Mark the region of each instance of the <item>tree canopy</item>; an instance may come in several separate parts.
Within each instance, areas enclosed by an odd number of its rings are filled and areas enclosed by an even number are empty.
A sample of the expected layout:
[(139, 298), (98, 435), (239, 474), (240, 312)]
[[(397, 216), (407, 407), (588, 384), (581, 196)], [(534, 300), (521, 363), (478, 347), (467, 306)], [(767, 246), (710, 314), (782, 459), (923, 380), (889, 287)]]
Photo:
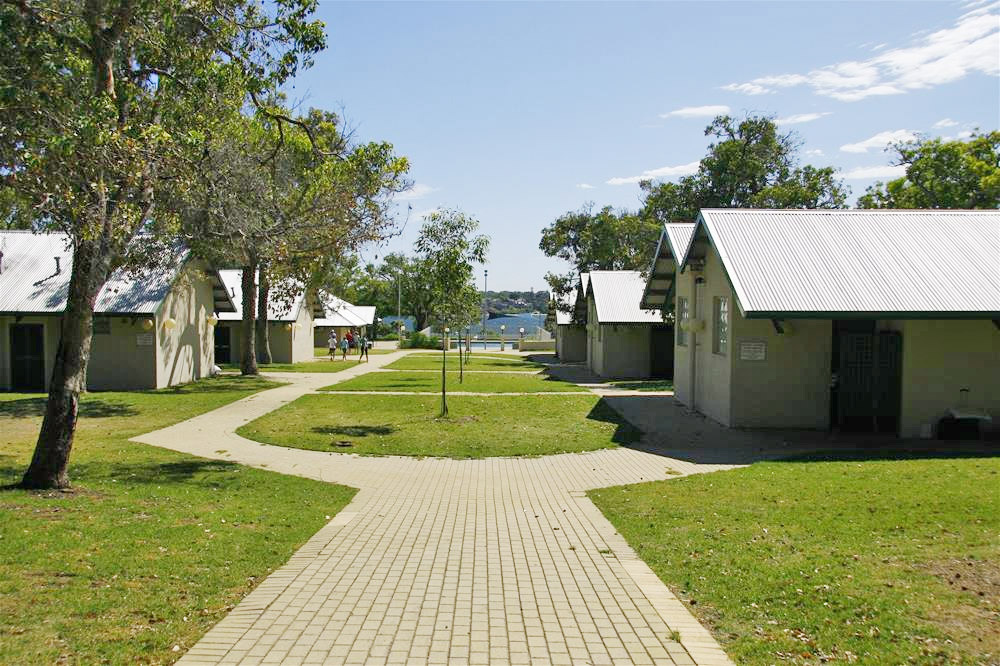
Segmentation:
[(895, 163), (905, 167), (905, 175), (885, 183), (880, 182), (868, 188), (858, 201), (860, 208), (936, 208), (957, 209), (1000, 208), (1000, 131), (973, 134), (968, 140), (945, 141), (939, 138), (909, 141), (895, 144), (891, 148), (896, 155)]

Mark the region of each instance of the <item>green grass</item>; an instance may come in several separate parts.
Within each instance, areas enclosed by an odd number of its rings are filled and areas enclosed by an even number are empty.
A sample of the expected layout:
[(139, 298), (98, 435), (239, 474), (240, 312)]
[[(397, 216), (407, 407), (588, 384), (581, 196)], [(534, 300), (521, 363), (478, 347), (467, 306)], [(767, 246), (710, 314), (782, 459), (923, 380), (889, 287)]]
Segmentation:
[[(463, 366), (465, 370), (519, 371), (538, 371), (544, 368), (544, 365), (528, 362), (517, 357), (507, 356), (491, 356), (473, 353), (469, 358), (469, 362)], [(385, 367), (390, 369), (405, 370), (441, 370), (441, 354), (416, 353), (405, 356)], [(448, 352), (447, 362), (449, 370), (459, 370), (457, 352)]]
[(591, 491), (590, 496), (637, 552), (711, 630), (738, 664), (817, 664), (827, 659), (838, 663), (891, 664), (996, 663), (1000, 656), (1000, 634), (997, 630), (1000, 598), (1000, 458), (774, 463), (674, 480)]
[[(314, 357), (329, 357), (329, 351), (327, 347), (314, 347)], [(376, 349), (374, 348), (369, 350), (369, 355), (377, 355), (393, 353), (397, 351), (396, 349)], [(349, 353), (348, 358), (352, 358), (357, 359), (358, 355), (356, 350), (351, 350), (351, 353)], [(337, 351), (337, 358), (340, 358), (341, 354), (339, 348)]]
[[(279, 566), (355, 494), (352, 489), (199, 458), (131, 442), (127, 438), (209, 411), (276, 383), (255, 378), (221, 377), (167, 390), (129, 393), (94, 393), (85, 395), (70, 470), (73, 493), (0, 490), (0, 664), (100, 663), (168, 663), (174, 661), (270, 572)], [(0, 394), (0, 485), (18, 482), (32, 451), (44, 406), (44, 395)]]
[[(344, 362), (339, 355), (335, 361), (321, 360), (301, 362), (292, 364), (284, 363), (258, 364), (260, 373), (275, 372), (333, 373), (338, 372), (358, 364), (358, 356), (349, 357)], [(227, 364), (219, 367), (227, 371), (240, 371), (240, 364)]]
[(609, 383), (616, 388), (624, 390), (637, 391), (648, 391), (652, 392), (661, 391), (672, 391), (674, 387), (672, 380), (633, 380), (629, 381), (613, 381)]
[[(545, 376), (520, 373), (469, 373), (464, 375), (464, 381), (459, 383), (459, 372), (447, 372), (447, 391), (456, 391), (500, 393), (563, 392), (583, 392), (582, 388), (574, 384)], [(338, 384), (326, 387), (321, 390), (336, 391), (382, 391), (439, 392), (441, 388), (441, 372), (416, 372), (392, 371), (367, 373)]]
[(480, 458), (494, 456), (528, 456), (599, 449), (637, 441), (640, 433), (597, 397), (589, 395), (552, 397), (536, 396), (454, 396), (448, 400), (450, 417), (439, 419), (440, 398), (433, 396), (323, 395), (305, 396), (240, 428), (238, 432), (245, 437), (269, 444), (324, 451), (337, 451), (370, 455), (439, 456), (455, 458)]

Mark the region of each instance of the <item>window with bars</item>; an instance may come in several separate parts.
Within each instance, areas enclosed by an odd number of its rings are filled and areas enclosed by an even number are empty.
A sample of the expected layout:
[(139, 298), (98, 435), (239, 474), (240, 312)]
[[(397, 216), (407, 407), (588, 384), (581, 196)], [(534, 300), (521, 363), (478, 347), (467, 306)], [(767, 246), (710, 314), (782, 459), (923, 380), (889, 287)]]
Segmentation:
[(681, 346), (688, 346), (688, 333), (684, 328), (690, 318), (690, 308), (688, 299), (685, 297), (678, 297), (677, 302), (677, 311), (675, 321), (677, 340), (677, 344)]
[(728, 298), (724, 297), (716, 297), (713, 301), (713, 349), (714, 353), (724, 355), (728, 353), (729, 324), (728, 317)]

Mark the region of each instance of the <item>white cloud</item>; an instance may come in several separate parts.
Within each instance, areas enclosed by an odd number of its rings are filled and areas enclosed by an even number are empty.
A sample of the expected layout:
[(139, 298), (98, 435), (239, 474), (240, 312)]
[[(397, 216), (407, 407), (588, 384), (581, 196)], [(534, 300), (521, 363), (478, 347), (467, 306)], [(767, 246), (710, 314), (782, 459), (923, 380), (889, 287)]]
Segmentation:
[(966, 131), (961, 131), (957, 133), (957, 138), (961, 140), (961, 139), (965, 139), (969, 138), (973, 135), (973, 131), (964, 130)]
[(423, 210), (412, 213), (412, 217), (417, 220), (425, 220), (433, 214), (442, 210), (440, 207), (431, 208)]
[(706, 106), (686, 107), (680, 108), (666, 113), (660, 114), (661, 118), (681, 117), (682, 118), (692, 118), (713, 117), (730, 113), (730, 108), (725, 105), (704, 105)]
[(696, 161), (687, 164), (672, 166), (661, 167), (656, 169), (648, 170), (637, 176), (623, 177), (615, 177), (608, 180), (605, 184), (612, 185), (636, 184), (643, 180), (654, 180), (679, 176), (690, 175), (697, 172), (700, 163)]
[(587, 190), (591, 189), (595, 189), (595, 186), (585, 183), (581, 183), (576, 185), (577, 188)]
[(949, 118), (945, 118), (933, 124), (933, 128), (942, 128), (953, 127), (959, 124), (957, 122)]
[(823, 150), (819, 149), (810, 149), (805, 151), (805, 154), (811, 156), (824, 156), (824, 154)]
[(811, 87), (816, 94), (847, 102), (862, 100), (872, 96), (904, 94), (913, 90), (924, 89), (958, 80), (977, 72), (992, 76), (1000, 75), (1000, 2), (991, 2), (974, 8), (959, 17), (951, 27), (919, 34), (911, 45), (897, 48), (886, 48), (867, 60), (835, 63), (803, 74), (792, 73), (766, 76), (722, 86), (727, 90), (752, 95), (774, 92), (779, 88), (803, 85)]
[(421, 199), (433, 192), (437, 191), (438, 189), (422, 183), (415, 183), (410, 188), (395, 196), (396, 200), (403, 201), (408, 201)]
[(776, 119), (775, 121), (777, 125), (783, 125), (798, 124), (810, 122), (831, 114), (833, 112), (816, 112), (814, 113), (795, 114), (785, 117)]
[(848, 171), (844, 174), (844, 178), (853, 180), (876, 179), (895, 179), (905, 175), (905, 165), (886, 165), (884, 166), (858, 167)]
[(892, 143), (910, 141), (917, 138), (915, 134), (909, 130), (903, 129), (898, 130), (884, 131), (862, 141), (854, 143), (846, 144), (840, 147), (840, 151), (852, 153), (863, 153), (867, 152), (871, 149), (882, 150)]

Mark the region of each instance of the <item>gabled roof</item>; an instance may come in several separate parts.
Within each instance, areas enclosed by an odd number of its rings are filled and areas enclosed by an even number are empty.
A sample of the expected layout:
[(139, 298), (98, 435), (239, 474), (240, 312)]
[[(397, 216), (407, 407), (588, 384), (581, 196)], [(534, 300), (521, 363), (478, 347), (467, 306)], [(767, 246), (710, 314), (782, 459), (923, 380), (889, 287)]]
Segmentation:
[(669, 301), (670, 295), (673, 290), (677, 268), (688, 247), (690, 239), (695, 227), (695, 223), (669, 223), (664, 225), (651, 266), (641, 301), (641, 307), (652, 309), (663, 309)]
[(569, 325), (573, 323), (574, 313), (573, 311), (577, 302), (577, 290), (575, 288), (563, 296), (556, 298), (555, 317), (557, 325)]
[(575, 292), (575, 306), (573, 314), (573, 320), (578, 323), (585, 324), (588, 316), (587, 295), (589, 284), (589, 273), (581, 273), (579, 277), (579, 285)]
[(375, 306), (356, 306), (334, 296), (326, 295), (322, 300), (324, 312), (324, 316), (315, 320), (314, 324), (318, 327), (346, 327), (350, 328), (373, 325), (376, 310)]
[[(68, 236), (60, 233), (33, 233), (26, 231), (0, 231), (0, 250), (3, 254), (0, 264), (0, 314), (58, 314), (65, 310), (73, 258)], [(190, 254), (186, 249), (178, 249), (175, 256), (171, 257), (167, 271), (160, 268), (136, 271), (118, 270), (111, 275), (98, 295), (95, 304), (95, 315), (145, 315), (154, 314), (171, 289)], [(209, 278), (217, 283), (216, 309), (232, 309), (232, 304), (222, 295), (221, 282), (214, 271), (209, 271)]]
[(588, 295), (594, 298), (598, 322), (589, 323), (610, 324), (629, 324), (664, 323), (660, 311), (640, 308), (640, 304), (645, 284), (641, 271), (590, 271), (589, 276)]
[[(305, 290), (300, 288), (287, 290), (297, 293), (289, 303), (287, 299), (271, 296), (268, 303), (268, 321), (291, 322), (297, 320), (301, 309), (305, 301)], [(235, 307), (232, 313), (219, 313), (219, 319), (226, 321), (242, 321), (243, 317), (242, 310), (243, 301), (242, 280), (242, 270), (226, 270), (218, 271)]]
[(743, 315), (749, 318), (1000, 318), (1000, 210), (782, 210), (706, 209), (701, 212), (681, 269), (691, 269), (704, 259), (710, 244), (718, 253)]

